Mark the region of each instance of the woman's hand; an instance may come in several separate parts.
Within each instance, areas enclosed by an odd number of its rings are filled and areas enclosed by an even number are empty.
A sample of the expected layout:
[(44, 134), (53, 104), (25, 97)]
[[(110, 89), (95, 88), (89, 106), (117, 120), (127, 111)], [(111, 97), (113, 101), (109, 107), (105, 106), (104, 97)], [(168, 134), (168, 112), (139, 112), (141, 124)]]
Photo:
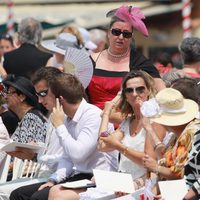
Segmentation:
[(156, 172), (158, 165), (156, 160), (152, 158), (148, 155), (146, 154), (143, 158), (143, 163), (144, 167), (148, 169), (148, 170), (152, 172)]
[(100, 140), (104, 142), (104, 144), (110, 148), (114, 149), (118, 149), (116, 148), (121, 144), (117, 137), (115, 137), (115, 134), (110, 134), (109, 136), (105, 137), (100, 137)]
[(64, 116), (65, 116), (62, 105), (61, 106), (58, 98), (56, 98), (56, 107), (53, 108), (53, 111), (51, 115), (51, 119), (50, 117), (52, 123), (56, 128), (61, 125), (64, 124)]
[(138, 102), (134, 104), (134, 112), (135, 118), (136, 120), (140, 120), (142, 116), (140, 109), (141, 105), (142, 105), (142, 101), (138, 101)]
[(194, 199), (195, 196), (196, 198), (196, 194), (191, 188), (187, 193), (184, 198), (186, 200), (190, 200)]

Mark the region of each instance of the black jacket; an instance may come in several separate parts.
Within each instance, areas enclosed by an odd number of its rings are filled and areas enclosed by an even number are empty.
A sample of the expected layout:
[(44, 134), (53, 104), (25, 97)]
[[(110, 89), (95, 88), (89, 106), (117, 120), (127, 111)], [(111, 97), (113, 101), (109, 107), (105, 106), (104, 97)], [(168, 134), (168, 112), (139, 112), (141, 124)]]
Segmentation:
[(52, 55), (48, 53), (44, 52), (40, 50), (35, 46), (30, 44), (22, 44), (20, 47), (12, 51), (5, 54), (4, 57), (4, 61), (3, 65), (5, 69), (8, 74), (14, 74), (17, 76), (24, 76), (30, 78), (33, 73), (39, 68), (45, 66), (48, 60)]

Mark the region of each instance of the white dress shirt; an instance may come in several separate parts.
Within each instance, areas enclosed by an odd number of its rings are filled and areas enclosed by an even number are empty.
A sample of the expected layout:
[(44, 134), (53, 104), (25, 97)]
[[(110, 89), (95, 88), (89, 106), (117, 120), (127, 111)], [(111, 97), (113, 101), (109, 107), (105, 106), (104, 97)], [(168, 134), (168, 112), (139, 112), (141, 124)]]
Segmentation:
[[(116, 151), (106, 153), (104, 152), (98, 152), (97, 147), (98, 133), (101, 121), (100, 115), (102, 111), (95, 106), (88, 103), (83, 99), (80, 104), (72, 120), (66, 116), (65, 123), (56, 128), (56, 132), (60, 139), (60, 143), (64, 149), (64, 153), (63, 157), (59, 162), (57, 171), (49, 178), (57, 182), (59, 182), (70, 176), (71, 174), (78, 173), (92, 173), (92, 169), (96, 169), (109, 170), (116, 171), (117, 167), (117, 155), (118, 155)], [(108, 131), (113, 131), (113, 125), (109, 124), (110, 130)]]
[(60, 144), (59, 138), (56, 133), (55, 129), (52, 124), (53, 123), (49, 122), (48, 127), (47, 134), (45, 142), (45, 147), (43, 151), (39, 152), (38, 156), (37, 158), (39, 162), (43, 163), (42, 168), (41, 166), (40, 171), (48, 171), (51, 173), (55, 172), (56, 171), (59, 159), (61, 159), (64, 151), (63, 152), (63, 148)]

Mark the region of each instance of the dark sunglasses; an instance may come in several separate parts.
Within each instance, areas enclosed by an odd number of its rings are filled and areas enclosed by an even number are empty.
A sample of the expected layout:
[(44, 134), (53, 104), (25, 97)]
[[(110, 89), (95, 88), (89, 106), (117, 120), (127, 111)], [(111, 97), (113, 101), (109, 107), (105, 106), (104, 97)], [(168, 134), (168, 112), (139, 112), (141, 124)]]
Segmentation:
[(48, 92), (48, 89), (38, 92), (36, 92), (36, 95), (39, 97), (43, 97), (47, 96)]
[(119, 29), (113, 29), (115, 28), (111, 29), (111, 33), (115, 36), (120, 36), (122, 34), (124, 38), (131, 38), (132, 36), (132, 32), (126, 31), (122, 31)]
[(126, 93), (130, 93), (137, 92), (135, 93), (140, 94), (144, 93), (144, 92), (146, 88), (144, 86), (140, 86), (135, 88), (128, 87), (130, 88), (125, 88), (124, 92)]

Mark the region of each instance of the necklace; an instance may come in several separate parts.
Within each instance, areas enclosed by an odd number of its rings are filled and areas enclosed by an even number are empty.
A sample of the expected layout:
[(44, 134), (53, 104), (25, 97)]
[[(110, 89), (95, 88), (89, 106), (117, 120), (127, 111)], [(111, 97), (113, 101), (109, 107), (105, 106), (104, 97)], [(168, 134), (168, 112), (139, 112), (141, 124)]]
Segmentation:
[(115, 58), (120, 58), (124, 57), (128, 54), (129, 50), (129, 47), (126, 52), (122, 54), (115, 54), (111, 53), (110, 48), (108, 48), (107, 51), (109, 55)]

